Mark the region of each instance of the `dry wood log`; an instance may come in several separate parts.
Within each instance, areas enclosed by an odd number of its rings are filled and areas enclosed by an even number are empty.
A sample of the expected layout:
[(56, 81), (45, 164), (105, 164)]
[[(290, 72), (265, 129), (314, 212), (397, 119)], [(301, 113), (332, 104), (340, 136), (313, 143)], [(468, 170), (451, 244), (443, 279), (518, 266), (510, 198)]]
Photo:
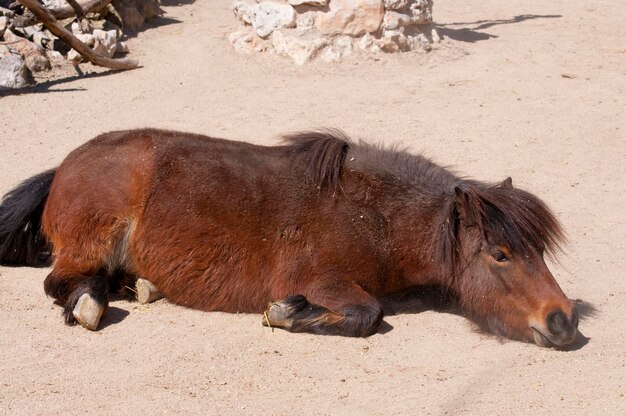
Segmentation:
[(149, 281), (140, 277), (136, 282), (136, 286), (137, 300), (140, 303), (145, 304), (153, 302), (160, 299), (165, 296), (160, 292), (156, 286)]
[(28, 8), (46, 27), (49, 31), (72, 47), (86, 59), (96, 65), (116, 69), (133, 69), (139, 67), (138, 61), (127, 59), (113, 59), (104, 57), (96, 53), (72, 34), (72, 33), (63, 27), (49, 11), (35, 0), (19, 0), (21, 4)]
[(74, 11), (76, 15), (76, 16), (79, 20), (84, 18), (85, 14), (80, 4), (75, 0), (66, 0), (67, 2)]

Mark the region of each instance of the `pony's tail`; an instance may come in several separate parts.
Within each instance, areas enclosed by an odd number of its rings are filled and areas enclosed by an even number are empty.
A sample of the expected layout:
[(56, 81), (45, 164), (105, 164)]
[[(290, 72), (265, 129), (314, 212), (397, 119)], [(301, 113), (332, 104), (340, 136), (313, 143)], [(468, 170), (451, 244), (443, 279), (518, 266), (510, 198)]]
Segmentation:
[(0, 204), (0, 265), (41, 267), (49, 265), (51, 261), (50, 246), (47, 240), (41, 231), (41, 218), (56, 169), (51, 169), (30, 178), (23, 182), (4, 196)]

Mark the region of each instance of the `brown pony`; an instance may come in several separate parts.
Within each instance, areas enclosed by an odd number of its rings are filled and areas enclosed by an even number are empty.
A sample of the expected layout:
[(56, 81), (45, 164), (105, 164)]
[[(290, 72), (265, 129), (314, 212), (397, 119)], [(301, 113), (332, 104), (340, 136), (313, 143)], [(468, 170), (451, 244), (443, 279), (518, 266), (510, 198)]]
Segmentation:
[(363, 337), (375, 333), (383, 317), (381, 297), (421, 286), (439, 285), (455, 297), (465, 315), (493, 333), (546, 346), (563, 346), (574, 342), (579, 318), (573, 305), (563, 293), (544, 262), (544, 252), (554, 252), (563, 236), (560, 226), (545, 204), (529, 193), (513, 187), (510, 178), (497, 185), (462, 179), (423, 157), (352, 141), (337, 131), (302, 133), (287, 137), (285, 146), (267, 147), (176, 132), (146, 129), (105, 133), (71, 152), (59, 167), (29, 179), (5, 196), (0, 207), (0, 263), (29, 266), (44, 263), (50, 246), (55, 266), (44, 282), (45, 293), (63, 303), (65, 322), (75, 324), (74, 308), (84, 298), (106, 310), (109, 294), (119, 290), (121, 275), (147, 278), (173, 303), (206, 311), (265, 312), (264, 324), (299, 332)]

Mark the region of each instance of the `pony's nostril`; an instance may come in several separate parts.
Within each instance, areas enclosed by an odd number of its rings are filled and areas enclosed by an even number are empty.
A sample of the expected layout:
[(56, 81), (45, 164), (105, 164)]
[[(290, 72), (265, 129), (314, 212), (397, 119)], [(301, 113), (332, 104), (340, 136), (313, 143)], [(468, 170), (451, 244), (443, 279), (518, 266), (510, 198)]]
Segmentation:
[(549, 331), (553, 334), (560, 334), (567, 330), (569, 321), (566, 315), (561, 311), (554, 311), (549, 313), (546, 319)]

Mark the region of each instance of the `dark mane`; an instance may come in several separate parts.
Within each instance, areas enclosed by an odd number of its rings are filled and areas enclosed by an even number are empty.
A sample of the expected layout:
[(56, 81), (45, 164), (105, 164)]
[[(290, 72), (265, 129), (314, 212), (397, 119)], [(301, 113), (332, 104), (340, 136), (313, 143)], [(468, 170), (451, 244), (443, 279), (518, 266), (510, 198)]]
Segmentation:
[(321, 131), (301, 132), (284, 136), (284, 140), (289, 144), (285, 148), (304, 164), (305, 168), (311, 173), (314, 183), (320, 190), (325, 189), (329, 189), (334, 195), (341, 186), (340, 182), (345, 158), (351, 142), (347, 135), (339, 130), (325, 130)]
[(444, 195), (448, 189), (455, 185), (459, 180), (449, 168), (438, 165), (429, 158), (421, 154), (415, 154), (400, 145), (374, 144), (360, 140), (351, 153), (356, 159), (356, 164), (363, 162), (362, 166), (366, 165), (369, 172), (373, 171), (391, 176), (393, 181), (397, 184), (407, 185), (419, 192), (420, 196), (426, 195), (430, 197)]
[[(490, 243), (507, 246), (515, 253), (523, 255), (530, 253), (532, 249), (544, 249), (549, 256), (555, 256), (565, 238), (561, 225), (545, 203), (535, 196), (523, 190), (499, 185), (487, 185), (471, 181), (462, 181), (454, 190), (465, 196), (467, 215), (472, 224), (476, 226)], [(436, 235), (439, 259), (454, 268), (458, 265), (461, 249), (458, 234), (461, 223), (457, 201), (453, 193), (448, 201), (443, 222), (440, 228), (441, 232)]]

